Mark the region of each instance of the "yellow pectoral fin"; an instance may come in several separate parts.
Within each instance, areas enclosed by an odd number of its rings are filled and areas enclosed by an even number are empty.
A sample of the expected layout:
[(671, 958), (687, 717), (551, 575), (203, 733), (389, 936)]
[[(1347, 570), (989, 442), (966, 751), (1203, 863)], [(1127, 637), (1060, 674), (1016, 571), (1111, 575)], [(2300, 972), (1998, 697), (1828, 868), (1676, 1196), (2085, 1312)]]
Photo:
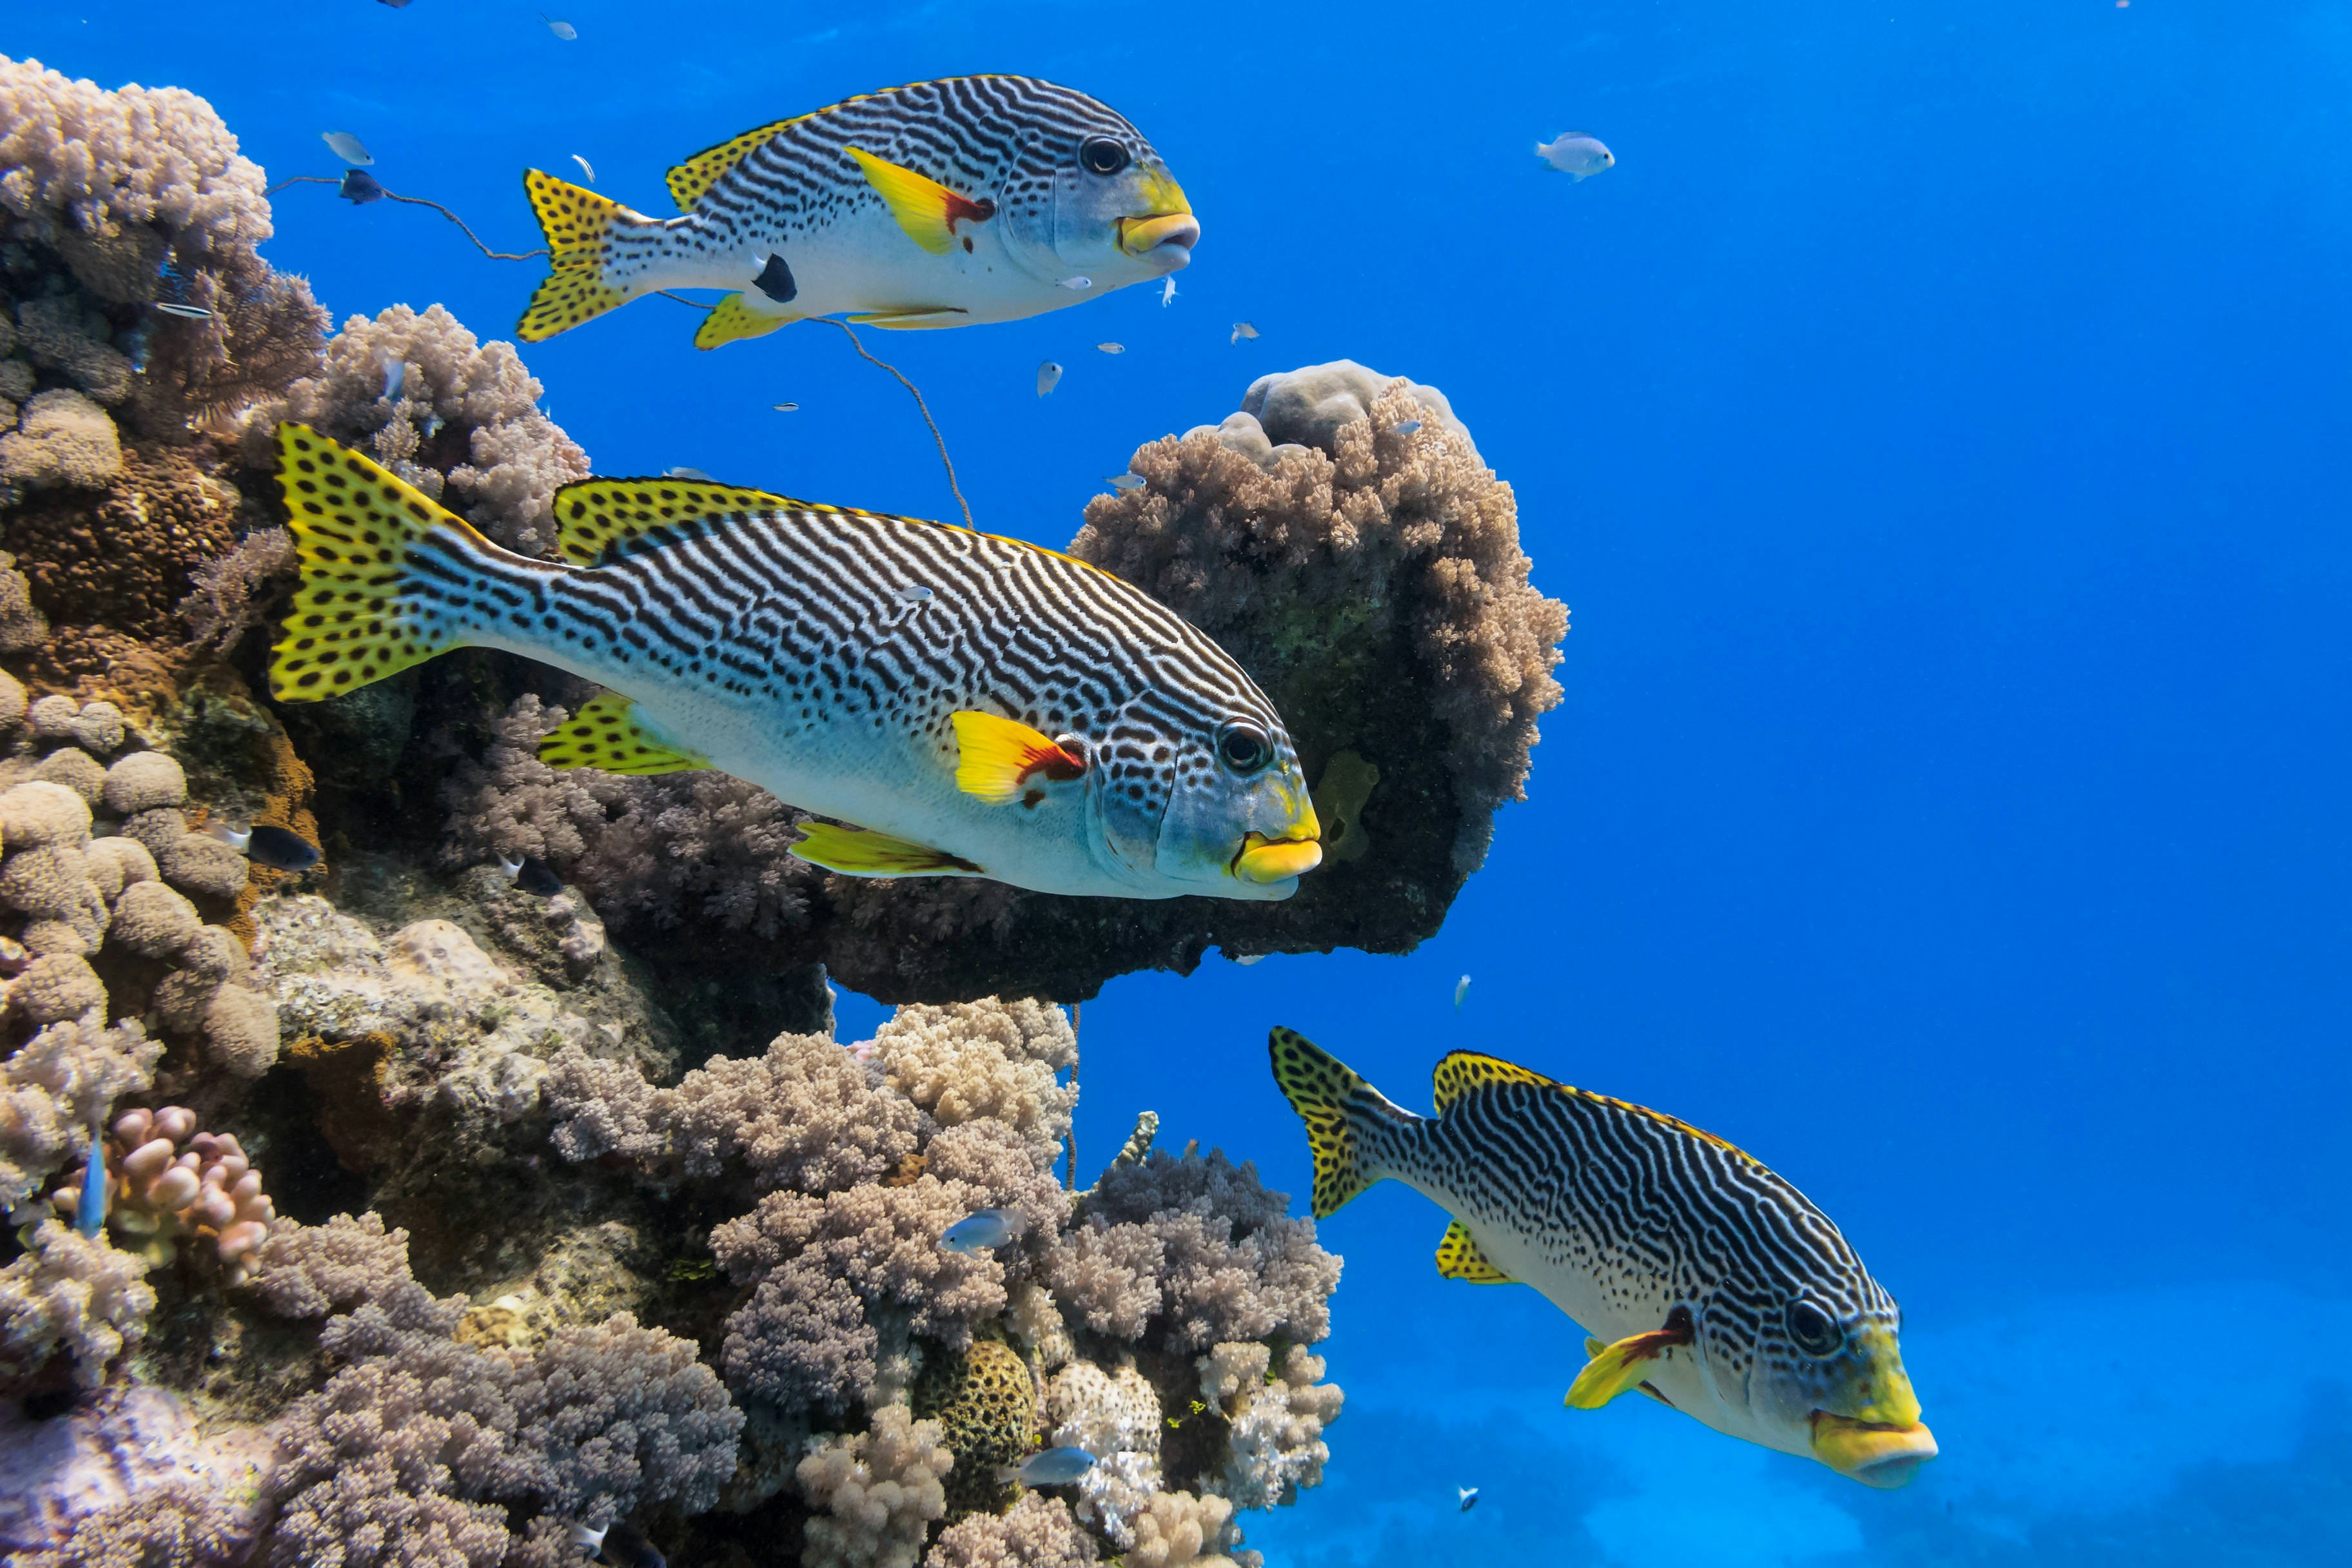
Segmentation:
[(1471, 1283), (1489, 1284), (1516, 1282), (1484, 1256), (1476, 1242), (1464, 1225), (1458, 1219), (1449, 1225), (1436, 1253), (1437, 1268), (1442, 1277)]
[[(1636, 1391), (1670, 1409), (1675, 1408), (1672, 1401), (1656, 1388), (1652, 1383), (1645, 1381), (1638, 1385)], [(1585, 1342), (1589, 1357), (1600, 1354), (1605, 1349), (1604, 1342), (1596, 1338), (1588, 1337)]]
[(1079, 779), (1087, 770), (1085, 761), (1040, 731), (1019, 721), (978, 710), (959, 710), (950, 715), (958, 743), (957, 784), (963, 792), (995, 805), (1018, 800), (1032, 807), (1044, 800), (1043, 784)]
[(726, 294), (706, 316), (695, 333), (695, 347), (708, 351), (730, 342), (765, 335), (801, 318), (795, 315), (782, 315), (754, 310), (745, 305), (742, 292)]
[(810, 821), (801, 825), (803, 838), (787, 848), (793, 857), (843, 875), (882, 878), (923, 875), (982, 876), (982, 868), (969, 860), (920, 844), (851, 826)]
[(1588, 1347), (1591, 1358), (1571, 1384), (1564, 1402), (1571, 1409), (1599, 1409), (1621, 1394), (1637, 1388), (1646, 1380), (1652, 1363), (1674, 1347), (1691, 1344), (1695, 1336), (1688, 1308), (1677, 1307), (1670, 1315), (1665, 1328), (1631, 1335), (1605, 1346), (1589, 1339)]
[(709, 768), (709, 761), (655, 737), (645, 727), (632, 700), (619, 692), (605, 691), (583, 705), (574, 716), (544, 737), (539, 748), (539, 759), (553, 769), (589, 767), (610, 773), (643, 776)]
[(903, 231), (926, 252), (944, 256), (956, 245), (955, 225), (960, 222), (984, 222), (995, 215), (992, 200), (968, 198), (913, 170), (887, 162), (853, 146), (845, 149), (887, 206)]

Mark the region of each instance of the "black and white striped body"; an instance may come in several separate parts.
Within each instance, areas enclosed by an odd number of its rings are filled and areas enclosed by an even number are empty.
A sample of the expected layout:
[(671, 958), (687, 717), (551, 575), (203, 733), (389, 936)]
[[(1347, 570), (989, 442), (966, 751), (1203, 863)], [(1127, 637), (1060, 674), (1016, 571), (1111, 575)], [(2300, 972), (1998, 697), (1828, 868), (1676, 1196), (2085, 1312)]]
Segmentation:
[[(948, 525), (795, 503), (784, 509), (698, 518), (655, 530), (591, 568), (528, 560), (446, 530), (412, 550), (399, 594), (420, 626), (455, 641), (501, 647), (586, 677), (632, 698), (648, 731), (806, 810), (969, 858), (993, 879), (1045, 891), (1132, 897), (1286, 897), (1232, 887), (1223, 866), (1248, 828), (1280, 837), (1279, 796), (1306, 796), (1295, 753), (1273, 708), (1240, 667), (1194, 627), (1118, 579), (1050, 551)], [(1085, 780), (1035, 790), (1034, 798), (993, 805), (958, 789), (952, 712), (985, 710), (1084, 744)], [(1265, 807), (1219, 772), (1210, 738), (1238, 719), (1276, 739), (1277, 763), (1250, 784), (1273, 790)], [(1206, 844), (1174, 842), (1183, 802), (1206, 800), (1231, 818)]]
[(1660, 1329), (1677, 1307), (1689, 1309), (1697, 1332), (1692, 1344), (1666, 1349), (1645, 1375), (1651, 1389), (1675, 1407), (1725, 1433), (1792, 1454), (1809, 1454), (1811, 1410), (1837, 1407), (1836, 1371), (1788, 1346), (1782, 1321), (1791, 1299), (1812, 1300), (1843, 1323), (1893, 1325), (1896, 1309), (1829, 1219), (1790, 1184), (1732, 1146), (1665, 1116), (1550, 1081), (1497, 1081), (1465, 1088), (1433, 1118), (1416, 1117), (1364, 1089), (1349, 1114), (1364, 1179), (1394, 1178), (1426, 1194), (1463, 1223), (1486, 1259), (1511, 1279), (1534, 1287), (1596, 1340), (1606, 1342)]
[[(977, 76), (919, 83), (863, 96), (780, 124), (670, 219), (635, 218), (614, 226), (602, 281), (634, 297), (655, 289), (703, 287), (741, 290), (745, 310), (794, 319), (839, 313), (943, 313), (939, 320), (904, 324), (950, 325), (1019, 319), (1076, 303), (1114, 288), (1160, 278), (1188, 261), (1189, 252), (1132, 256), (1118, 247), (1117, 220), (1163, 207), (1154, 192), (1179, 192), (1151, 146), (1128, 121), (1086, 94), (1026, 77)], [(851, 148), (918, 172), (966, 197), (993, 204), (992, 216), (957, 224), (954, 245), (940, 255), (913, 244), (851, 154)], [(1076, 149), (1096, 137), (1110, 137), (1127, 150), (1132, 164), (1115, 177), (1096, 178), (1076, 164)], [(754, 288), (756, 279), (789, 275), (790, 299)], [(780, 258), (787, 274), (768, 273), (771, 258)]]

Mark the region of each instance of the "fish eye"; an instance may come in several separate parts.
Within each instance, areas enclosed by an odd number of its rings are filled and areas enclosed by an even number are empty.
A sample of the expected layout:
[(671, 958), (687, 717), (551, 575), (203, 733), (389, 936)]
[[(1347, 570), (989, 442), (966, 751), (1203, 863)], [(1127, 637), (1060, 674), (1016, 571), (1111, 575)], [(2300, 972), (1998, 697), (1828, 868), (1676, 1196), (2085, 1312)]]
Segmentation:
[(1222, 760), (1235, 773), (1246, 775), (1263, 770), (1273, 759), (1273, 746), (1269, 738), (1255, 727), (1245, 723), (1234, 722), (1224, 726), (1218, 736), (1217, 750)]
[(1106, 177), (1118, 174), (1129, 165), (1129, 156), (1125, 147), (1117, 140), (1104, 135), (1087, 138), (1081, 145), (1078, 155), (1081, 165), (1090, 173)]
[(1815, 1302), (1801, 1298), (1790, 1302), (1787, 1310), (1787, 1323), (1792, 1340), (1801, 1350), (1811, 1356), (1825, 1357), (1834, 1353), (1843, 1343), (1843, 1334), (1834, 1319)]

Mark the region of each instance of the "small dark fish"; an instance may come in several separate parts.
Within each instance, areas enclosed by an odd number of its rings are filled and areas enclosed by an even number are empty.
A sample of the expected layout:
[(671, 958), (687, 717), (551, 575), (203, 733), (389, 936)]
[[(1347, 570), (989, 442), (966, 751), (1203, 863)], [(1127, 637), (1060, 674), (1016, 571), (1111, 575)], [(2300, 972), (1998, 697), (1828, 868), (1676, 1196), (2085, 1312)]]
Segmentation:
[(1480, 1489), (1474, 1487), (1469, 1488), (1457, 1488), (1460, 1511), (1466, 1512), (1472, 1510), (1476, 1504)]
[(157, 301), (152, 308), (157, 311), (178, 318), (194, 321), (210, 321), (215, 313), (207, 308), (167, 301)]
[(526, 856), (519, 859), (502, 858), (499, 869), (523, 891), (543, 899), (552, 897), (565, 890), (562, 879), (547, 863), (536, 857)]
[(382, 199), (385, 194), (384, 189), (375, 178), (360, 168), (346, 170), (337, 194), (357, 205), (363, 205)]
[(320, 849), (295, 833), (281, 827), (261, 825), (249, 829), (245, 851), (250, 862), (283, 871), (301, 872), (317, 864), (321, 857)]
[(1024, 1486), (1040, 1487), (1067, 1484), (1083, 1477), (1097, 1462), (1095, 1455), (1081, 1447), (1058, 1447), (1046, 1449), (1030, 1458), (1018, 1468), (1017, 1478)]

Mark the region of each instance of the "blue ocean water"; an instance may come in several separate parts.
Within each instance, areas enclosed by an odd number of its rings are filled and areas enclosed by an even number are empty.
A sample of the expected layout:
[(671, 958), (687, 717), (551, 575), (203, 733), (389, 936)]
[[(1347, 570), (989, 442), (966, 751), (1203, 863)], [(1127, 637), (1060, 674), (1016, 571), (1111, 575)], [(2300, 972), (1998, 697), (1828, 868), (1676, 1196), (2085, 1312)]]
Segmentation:
[[(1091, 90), (1132, 118), (1170, 159), (1204, 226), (1172, 305), (1142, 288), (1027, 323), (886, 340), (932, 403), (982, 526), (1056, 545), (1138, 441), (1223, 416), (1256, 374), (1345, 356), (1443, 387), (1517, 499), (1538, 583), (1575, 612), (1533, 779), (1439, 936), (1410, 957), (1302, 956), (1118, 981), (1085, 1009), (1081, 1164), (1109, 1155), (1139, 1107), (1304, 1196), (1306, 1146), (1265, 1068), (1266, 1026), (1298, 1026), (1410, 1105), (1442, 1051), (1468, 1045), (1685, 1117), (1753, 1150), (1832, 1214), (1907, 1311), (1906, 1358), (1944, 1453), (1908, 1490), (1879, 1495), (1632, 1399), (1591, 1415), (1560, 1408), (1581, 1337), (1529, 1290), (1443, 1283), (1429, 1264), (1444, 1216), (1401, 1187), (1377, 1189), (1322, 1226), (1348, 1264), (1328, 1352), (1349, 1397), (1326, 1486), (1248, 1528), (1276, 1568), (1532, 1562), (1620, 1564), (2286, 1564), (2352, 1561), (2350, 1178), (2352, 624), (2352, 4), (2080, 0), (1223, 8), (1057, 3), (812, 8), (562, 0), (573, 42), (508, 0), (58, 5), (8, 11), (0, 48), (100, 82), (183, 85), (209, 98), (272, 176), (337, 172), (320, 131), (360, 135), (387, 186), (446, 203), (502, 248), (536, 244), (517, 174), (586, 156), (605, 193), (656, 209), (667, 164), (734, 132), (884, 84), (983, 69), (1032, 72)], [(550, 411), (608, 472), (695, 465), (720, 478), (918, 515), (952, 515), (929, 437), (899, 389), (818, 328), (700, 355), (688, 313), (651, 300), (528, 353)], [(434, 215), (290, 189), (266, 254), (342, 315), (440, 300), (487, 336), (509, 331), (538, 270), (488, 260)], [(1528, 151), (1570, 128), (1603, 136), (1619, 166), (1573, 185)], [(1070, 368), (1051, 399), (1030, 385), (1043, 358)]]

